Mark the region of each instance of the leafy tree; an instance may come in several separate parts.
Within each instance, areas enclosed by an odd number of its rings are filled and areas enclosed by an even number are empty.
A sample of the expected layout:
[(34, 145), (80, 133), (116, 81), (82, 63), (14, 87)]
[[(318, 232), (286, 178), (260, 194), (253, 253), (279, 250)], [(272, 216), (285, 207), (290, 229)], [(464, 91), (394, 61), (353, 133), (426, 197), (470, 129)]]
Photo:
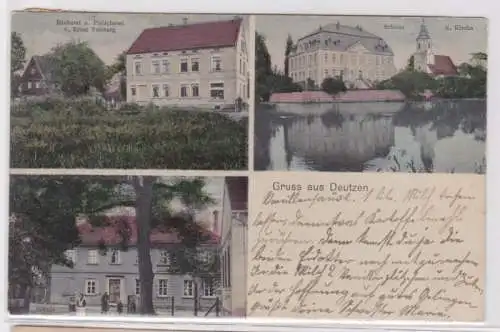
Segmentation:
[(268, 80), (268, 77), (273, 75), (272, 65), (271, 64), (271, 57), (267, 48), (264, 36), (257, 32), (255, 34), (255, 45), (256, 49), (255, 64), (255, 94), (257, 101), (263, 100), (264, 101), (268, 101), (271, 93), (268, 88), (267, 84)]
[(313, 91), (317, 89), (317, 88), (316, 84), (314, 80), (308, 77), (305, 83), (305, 89), (309, 91)]
[(26, 61), (26, 49), (24, 43), (20, 34), (16, 32), (11, 32), (11, 61), (10, 65), (11, 71), (11, 96), (17, 96), (20, 76), (17, 72), (23, 69)]
[(120, 81), (120, 93), (123, 99), (126, 100), (127, 91), (126, 78), (127, 74), (126, 69), (126, 52), (121, 52), (116, 58), (114, 63), (107, 68), (107, 77), (109, 81), (114, 75), (119, 75)]
[(92, 87), (97, 89), (98, 91), (103, 92), (107, 82), (108, 76), (104, 62), (99, 58), (86, 42), (76, 42), (72, 41), (55, 47), (50, 54), (55, 64), (54, 69), (54, 78), (56, 83), (64, 94), (68, 96), (75, 96), (88, 94)]
[(284, 75), (288, 77), (289, 75), (289, 56), (292, 51), (293, 47), (293, 40), (290, 34), (289, 33), (286, 42), (285, 51), (284, 70)]
[(415, 58), (413, 54), (408, 60), (408, 64), (407, 65), (406, 70), (411, 72), (415, 71)]
[(381, 82), (377, 85), (376, 89), (391, 89), (400, 90), (407, 98), (412, 99), (420, 99), (422, 94), (425, 90), (429, 90), (434, 91), (436, 87), (437, 83), (430, 75), (424, 72), (416, 71), (411, 71), (405, 70), (386, 80)]
[(347, 90), (347, 89), (342, 79), (338, 78), (326, 77), (323, 81), (321, 85), (321, 90), (328, 93), (328, 94), (333, 95), (340, 93), (338, 92), (343, 92)]

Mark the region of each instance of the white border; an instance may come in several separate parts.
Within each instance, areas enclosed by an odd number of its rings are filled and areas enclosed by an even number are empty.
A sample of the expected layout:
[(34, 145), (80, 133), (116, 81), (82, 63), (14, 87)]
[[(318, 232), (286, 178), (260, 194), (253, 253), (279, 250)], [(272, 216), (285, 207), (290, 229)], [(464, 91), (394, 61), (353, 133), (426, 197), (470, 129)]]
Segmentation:
[[(500, 171), (500, 158), (493, 151), (498, 151), (500, 132), (497, 128), (500, 123), (500, 72), (500, 0), (476, 0), (472, 1), (460, 0), (365, 0), (347, 1), (301, 0), (256, 0), (248, 1), (216, 0), (209, 1), (199, 0), (168, 1), (162, 2), (155, 0), (127, 1), (111, 0), (88, 0), (84, 2), (76, 0), (7, 0), (0, 3), (4, 20), (2, 39), (5, 49), (9, 49), (10, 33), (10, 11), (33, 7), (55, 8), (73, 10), (104, 11), (166, 12), (245, 13), (282, 13), (321, 14), (339, 15), (343, 14), (360, 15), (407, 15), (480, 16), (489, 18), (489, 31), (488, 124), (489, 129), (487, 145), (488, 151), (487, 220), (488, 268), (487, 277), (486, 324), (475, 324), (371, 321), (367, 322), (341, 320), (343, 321), (260, 319), (196, 319), (128, 317), (93, 317), (38, 316), (12, 317), (9, 322), (18, 325), (77, 326), (142, 329), (168, 329), (190, 331), (283, 331), (287, 330), (330, 331), (336, 330), (381, 331), (500, 331), (500, 269), (497, 258), (500, 248), (500, 206), (496, 198), (494, 184), (498, 183), (498, 175)], [(6, 220), (8, 207), (7, 198), (9, 167), (9, 136), (5, 134), (0, 146), (5, 157), (1, 159), (3, 170), (1, 177), (3, 194), (0, 206)], [(3, 133), (9, 132), (9, 109), (6, 104), (9, 99), (9, 90), (7, 80), (3, 79), (0, 91), (0, 100), (5, 101), (1, 124)], [(7, 271), (7, 241), (5, 241), (2, 255), (4, 271)], [(7, 320), (7, 300), (5, 296), (0, 303), (0, 310)], [(9, 62), (8, 53), (2, 53), (5, 73), (9, 73)], [(2, 273), (3, 294), (7, 289), (6, 273)], [(2, 232), (7, 239), (7, 223), (4, 221)], [(87, 170), (73, 170), (78, 174), (89, 174)], [(4, 322), (0, 331), (7, 331), (9, 325)], [(140, 174), (144, 172), (131, 170), (126, 174)], [(254, 90), (252, 83), (251, 91), (252, 103)], [(252, 134), (253, 118), (249, 122)], [(176, 171), (171, 171), (167, 174), (175, 175)], [(186, 176), (190, 172), (181, 172)], [(108, 171), (101, 171), (102, 176)], [(253, 54), (249, 60), (253, 62)], [(253, 151), (252, 143), (249, 151)], [(248, 161), (253, 165), (252, 158)]]

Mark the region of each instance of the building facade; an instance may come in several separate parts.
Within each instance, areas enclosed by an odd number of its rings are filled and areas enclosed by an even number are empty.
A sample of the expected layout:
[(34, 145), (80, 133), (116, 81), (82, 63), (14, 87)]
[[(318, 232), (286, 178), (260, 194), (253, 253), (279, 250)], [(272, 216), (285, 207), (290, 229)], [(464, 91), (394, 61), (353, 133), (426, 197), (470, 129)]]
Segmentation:
[(53, 72), (54, 60), (48, 55), (34, 55), (29, 61), (22, 75), (21, 75), (18, 88), (20, 93), (25, 96), (41, 96), (56, 92), (56, 85), (53, 79)]
[(221, 229), (221, 247), (220, 251), (221, 259), (221, 290), (222, 314), (232, 316), (246, 316), (247, 268), (247, 235), (248, 223), (247, 225), (248, 211), (247, 205), (248, 197), (248, 181), (246, 177), (228, 177), (226, 180), (226, 188), (224, 198), (223, 215)]
[(420, 28), (419, 33), (416, 39), (416, 49), (413, 55), (414, 59), (414, 66), (415, 70), (424, 72), (435, 77), (452, 76), (458, 75), (458, 71), (457, 68), (450, 57), (446, 55), (436, 55), (433, 46), (433, 42), (424, 20), (423, 19)]
[(368, 88), (372, 86), (374, 82), (385, 80), (393, 76), (397, 72), (394, 63), (394, 55), (392, 49), (382, 38), (364, 30), (361, 26), (352, 27), (343, 25), (338, 23), (325, 25), (298, 40), (288, 59), (289, 63), (289, 74), (294, 82), (305, 84), (308, 80), (314, 81), (316, 86), (320, 85), (325, 78), (332, 77), (341, 78), (350, 87), (364, 86)]
[(126, 53), (127, 79), (127, 102), (145, 104), (150, 102), (162, 106), (196, 107), (209, 108), (223, 108), (235, 104), (240, 97), (242, 102), (247, 103), (249, 96), (249, 58), (247, 18), (235, 18), (231, 20), (190, 24), (185, 21), (183, 24), (147, 29), (142, 32)]

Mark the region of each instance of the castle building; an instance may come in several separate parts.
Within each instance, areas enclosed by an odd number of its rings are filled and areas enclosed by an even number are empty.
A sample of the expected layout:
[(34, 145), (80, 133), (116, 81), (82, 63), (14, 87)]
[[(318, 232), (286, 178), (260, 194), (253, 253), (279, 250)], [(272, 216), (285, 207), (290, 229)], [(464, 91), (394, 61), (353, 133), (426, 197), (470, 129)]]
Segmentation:
[(458, 74), (457, 68), (450, 57), (446, 55), (436, 55), (434, 51), (432, 39), (424, 20), (422, 20), (419, 33), (416, 39), (416, 50), (413, 55), (414, 59), (414, 66), (415, 70), (425, 72), (433, 76), (439, 77), (446, 76), (453, 76)]
[(341, 77), (349, 87), (369, 87), (375, 82), (390, 78), (397, 72), (394, 63), (394, 55), (392, 49), (382, 38), (364, 30), (360, 25), (354, 27), (342, 25), (339, 22), (322, 26), (316, 30), (301, 38), (297, 42), (289, 57), (289, 75), (296, 83), (305, 84), (308, 80), (313, 80), (317, 86), (327, 77)]

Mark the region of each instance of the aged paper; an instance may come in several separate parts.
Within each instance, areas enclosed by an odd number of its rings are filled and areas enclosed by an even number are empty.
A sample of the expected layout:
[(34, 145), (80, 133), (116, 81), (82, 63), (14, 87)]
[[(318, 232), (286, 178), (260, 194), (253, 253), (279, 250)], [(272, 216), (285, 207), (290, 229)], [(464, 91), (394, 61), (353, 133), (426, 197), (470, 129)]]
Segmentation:
[(248, 315), (253, 317), (268, 316), (322, 318), (383, 319), (447, 321), (480, 321), (484, 319), (485, 244), (485, 183), (483, 175), (444, 175), (388, 173), (340, 174), (308, 173), (308, 177), (297, 173), (260, 173), (253, 176), (251, 188), (251, 215), (249, 229)]
[[(46, 327), (24, 326), (19, 326), (12, 328), (11, 332), (122, 332), (127, 330), (137, 332), (151, 332), (156, 330), (146, 330), (134, 328), (135, 329), (119, 329), (97, 328), (70, 327)], [(175, 330), (170, 332), (176, 332)]]

